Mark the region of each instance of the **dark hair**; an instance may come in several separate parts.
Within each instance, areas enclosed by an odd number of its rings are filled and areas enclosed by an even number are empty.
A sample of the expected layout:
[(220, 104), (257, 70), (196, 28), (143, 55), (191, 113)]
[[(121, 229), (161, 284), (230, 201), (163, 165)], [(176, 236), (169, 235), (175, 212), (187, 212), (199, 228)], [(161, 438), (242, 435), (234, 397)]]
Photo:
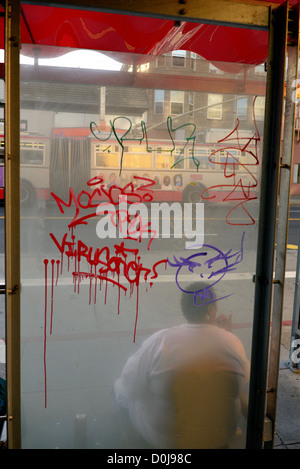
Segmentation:
[(205, 318), (209, 311), (209, 306), (214, 300), (214, 292), (209, 283), (201, 282), (196, 282), (187, 286), (183, 292), (181, 298), (181, 306), (183, 314), (187, 321), (191, 323), (199, 323), (203, 322)]

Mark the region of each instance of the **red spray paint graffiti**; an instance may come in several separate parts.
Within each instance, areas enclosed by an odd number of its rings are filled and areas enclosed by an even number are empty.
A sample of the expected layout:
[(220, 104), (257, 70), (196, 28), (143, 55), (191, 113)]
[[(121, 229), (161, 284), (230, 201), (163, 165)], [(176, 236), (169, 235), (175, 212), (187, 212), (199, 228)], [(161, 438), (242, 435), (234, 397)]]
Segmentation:
[[(218, 143), (224, 143), (224, 148), (215, 151), (208, 157), (210, 164), (219, 165), (223, 168), (223, 174), (226, 182), (222, 184), (211, 186), (204, 190), (201, 195), (202, 199), (207, 200), (215, 198), (214, 190), (219, 189), (228, 190), (227, 194), (223, 199), (224, 202), (238, 202), (229, 211), (226, 216), (226, 223), (230, 225), (254, 225), (255, 221), (246, 206), (247, 203), (258, 198), (254, 191), (258, 186), (258, 181), (250, 167), (259, 165), (258, 154), (258, 143), (260, 140), (260, 135), (256, 124), (254, 112), (255, 97), (253, 103), (253, 116), (255, 128), (255, 132), (252, 137), (239, 137), (239, 130), (240, 121), (237, 119), (236, 127), (224, 138), (218, 141)], [(241, 223), (233, 220), (231, 216), (238, 208), (242, 208), (243, 212), (247, 217), (246, 221)], [(237, 158), (235, 154), (236, 149), (243, 155), (247, 155), (248, 163), (242, 163), (241, 158)], [(246, 183), (237, 172), (237, 169), (243, 169), (246, 176)], [(216, 153), (218, 153), (226, 155), (215, 162)]]
[[(78, 225), (88, 225), (90, 219), (100, 215), (96, 210), (100, 202), (95, 200), (101, 193), (105, 193), (110, 203), (117, 207), (119, 203), (119, 195), (126, 195), (128, 204), (152, 201), (152, 195), (149, 189), (155, 182), (141, 177), (147, 183), (135, 189), (132, 183), (128, 184), (123, 188), (114, 186), (117, 192), (118, 199), (112, 187), (108, 191), (104, 187), (102, 178), (97, 177), (88, 181), (88, 186), (99, 186), (90, 193), (82, 190), (77, 197), (70, 187), (68, 202), (63, 201), (60, 197), (51, 193), (61, 213), (67, 208), (74, 207), (75, 213), (68, 227), (61, 240), (58, 240), (54, 233), (48, 233), (61, 256), (61, 260), (49, 259), (44, 259), (45, 277), (44, 349), (45, 399), (45, 408), (47, 404), (47, 366), (46, 362), (47, 342), (49, 288), (50, 286), (50, 336), (53, 331), (54, 297), (54, 290), (58, 283), (63, 271), (64, 260), (67, 259), (67, 271), (72, 273), (74, 292), (80, 293), (80, 283), (85, 280), (89, 280), (89, 305), (94, 294), (94, 304), (96, 304), (98, 291), (105, 285), (104, 303), (106, 304), (108, 284), (118, 288), (117, 313), (120, 314), (120, 305), (121, 293), (126, 295), (129, 289), (130, 298), (136, 288), (136, 307), (133, 340), (136, 341), (137, 326), (139, 311), (139, 288), (142, 280), (151, 287), (159, 272), (159, 267), (164, 265), (166, 270), (168, 260), (164, 259), (155, 262), (151, 267), (147, 267), (143, 264), (139, 250), (126, 247), (124, 241), (113, 244), (113, 248), (106, 246), (95, 247), (89, 246), (80, 239), (77, 239), (74, 233)], [(147, 248), (156, 235), (151, 230), (150, 224), (146, 227), (142, 225), (136, 217), (126, 212), (125, 217), (127, 224), (127, 233), (123, 234), (123, 239), (132, 239), (136, 241), (140, 241), (145, 230), (151, 234), (151, 238)], [(121, 211), (116, 210), (116, 216), (110, 220), (115, 225), (122, 222), (121, 217)], [(134, 221), (135, 235), (137, 230), (140, 236), (132, 236), (131, 226)], [(85, 209), (92, 209), (92, 213), (85, 214)], [(83, 203), (83, 194), (88, 201)], [(51, 268), (51, 273), (47, 272), (50, 264)]]

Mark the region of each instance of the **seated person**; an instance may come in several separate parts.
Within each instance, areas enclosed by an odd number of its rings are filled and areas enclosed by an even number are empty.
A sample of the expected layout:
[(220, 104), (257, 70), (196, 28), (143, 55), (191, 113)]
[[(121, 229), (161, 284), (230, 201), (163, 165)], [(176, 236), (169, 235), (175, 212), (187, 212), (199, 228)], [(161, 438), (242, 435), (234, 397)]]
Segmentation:
[[(189, 440), (192, 448), (210, 447), (225, 448), (234, 436), (241, 411), (246, 415), (247, 407), (244, 390), (249, 378), (250, 367), (242, 344), (238, 338), (230, 332), (231, 318), (227, 322), (224, 316), (217, 318), (217, 301), (211, 302), (212, 292), (208, 285), (198, 283), (192, 285), (187, 289), (191, 294), (183, 293), (181, 301), (182, 311), (187, 323), (156, 332), (144, 342), (138, 351), (126, 363), (120, 378), (115, 382), (114, 390), (118, 408), (125, 414), (135, 430), (147, 443), (150, 447), (160, 449), (190, 447), (179, 444), (185, 436), (186, 429), (178, 427), (178, 413), (174, 396), (174, 384), (184, 369), (194, 368), (200, 377), (205, 362), (214, 371), (214, 367), (229, 370), (238, 382), (234, 397), (224, 395), (224, 406), (228, 405), (234, 415), (227, 424), (223, 422), (221, 430), (216, 430), (219, 415), (212, 415), (209, 423), (199, 422), (205, 427), (202, 433), (215, 432), (212, 439), (206, 439), (205, 443), (197, 440), (199, 423), (192, 417), (187, 423), (196, 426), (188, 430), (194, 441)], [(204, 406), (213, 413), (219, 402), (219, 398), (214, 397), (215, 401), (210, 403), (201, 401), (200, 397), (195, 403), (187, 402), (192, 408), (192, 413), (201, 415), (200, 408)], [(223, 400), (223, 389), (212, 389), (210, 394), (206, 389), (206, 395), (216, 396), (213, 391), (217, 391)], [(186, 396), (190, 393), (185, 389)]]

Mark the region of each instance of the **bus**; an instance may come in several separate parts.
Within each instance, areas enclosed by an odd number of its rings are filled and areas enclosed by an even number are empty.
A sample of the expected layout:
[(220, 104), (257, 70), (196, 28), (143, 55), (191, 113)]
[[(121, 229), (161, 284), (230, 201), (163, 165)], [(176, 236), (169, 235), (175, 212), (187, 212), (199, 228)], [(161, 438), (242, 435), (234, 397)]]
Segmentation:
[[(84, 136), (81, 128), (68, 133), (65, 129), (54, 129), (52, 138), (34, 135), (22, 135), (20, 142), (20, 162), (21, 168), (20, 191), (21, 205), (28, 206), (38, 201), (46, 201), (51, 199), (51, 192), (67, 200), (70, 187), (77, 193), (88, 189), (87, 181), (95, 177), (101, 177), (106, 188), (113, 186), (123, 187), (130, 182), (135, 186), (142, 183), (143, 179), (152, 179), (153, 201), (178, 201), (194, 203), (204, 201), (215, 202), (237, 200), (237, 193), (249, 200), (256, 198), (258, 193), (259, 167), (258, 144), (260, 139), (255, 136), (237, 137), (232, 136), (216, 143), (191, 142), (187, 140), (153, 139), (144, 141), (140, 139), (124, 140), (108, 132), (101, 134), (101, 139), (86, 130), (86, 136)], [(3, 172), (0, 177), (3, 199)], [(4, 140), (2, 136), (0, 147), (4, 149)], [(3, 155), (0, 169), (3, 171)]]

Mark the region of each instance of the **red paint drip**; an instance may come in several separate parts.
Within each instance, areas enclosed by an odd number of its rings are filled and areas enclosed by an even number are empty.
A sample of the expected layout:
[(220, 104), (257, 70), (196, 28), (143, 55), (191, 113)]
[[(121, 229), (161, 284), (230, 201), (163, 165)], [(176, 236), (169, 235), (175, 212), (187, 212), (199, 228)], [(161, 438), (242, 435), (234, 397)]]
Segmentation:
[[(118, 316), (120, 313), (120, 285), (118, 288)], [(118, 270), (118, 285), (120, 281), (120, 273)]]
[(55, 260), (51, 260), (52, 268), (52, 274), (51, 291), (51, 315), (50, 330), (50, 334), (52, 334), (53, 318), (53, 310), (54, 292), (54, 268)]
[(45, 302), (44, 323), (44, 380), (45, 392), (44, 390), (45, 398), (45, 409), (47, 406), (47, 374), (46, 357), (47, 337), (47, 285), (48, 281), (47, 278), (47, 274), (48, 260), (46, 259), (44, 260), (45, 270)]
[(97, 287), (97, 280), (96, 269), (96, 265), (95, 267), (95, 275), (94, 273), (95, 277), (95, 282), (94, 297), (94, 304), (96, 304)]

